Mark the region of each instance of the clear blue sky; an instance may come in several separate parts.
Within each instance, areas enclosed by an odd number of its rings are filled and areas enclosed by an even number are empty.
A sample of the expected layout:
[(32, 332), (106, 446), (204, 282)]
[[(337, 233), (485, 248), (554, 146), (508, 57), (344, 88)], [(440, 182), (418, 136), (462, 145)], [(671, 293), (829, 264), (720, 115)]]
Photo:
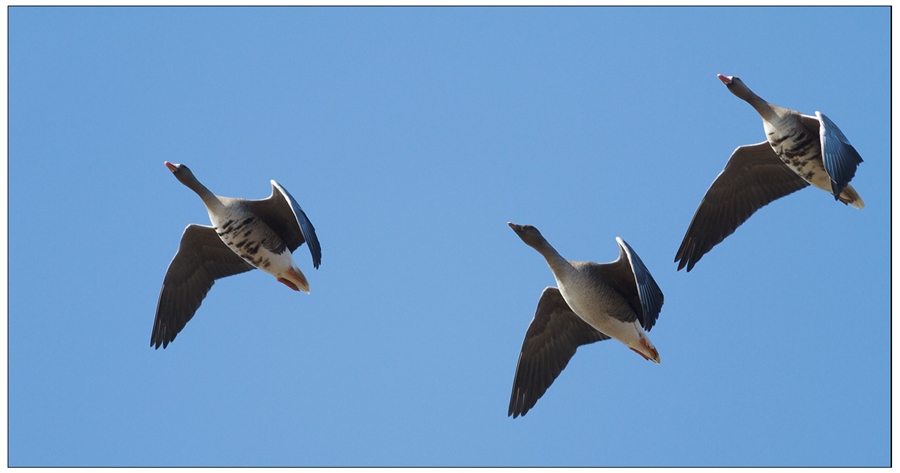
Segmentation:
[[(13, 465), (516, 466), (889, 465), (890, 461), (890, 9), (882, 8), (13, 8), (9, 9), (9, 461)], [(619, 235), (637, 251), (666, 295), (659, 321), (650, 334), (663, 363), (651, 364), (613, 340), (583, 347), (527, 417), (506, 417), (519, 348), (543, 288), (555, 283), (543, 259), (508, 228), (507, 221), (534, 225), (569, 260), (615, 260)], [(737, 146), (764, 140), (760, 117), (715, 77), (735, 74), (768, 101), (810, 114), (819, 109), (837, 123), (864, 159), (852, 183), (867, 203), (863, 211), (845, 206), (811, 187), (766, 206), (688, 272), (675, 272), (674, 255), (700, 199)], [(166, 350), (150, 348), (149, 338), (161, 282), (186, 224), (210, 222), (199, 198), (173, 178), (164, 161), (186, 163), (212, 191), (229, 197), (266, 198), (274, 178), (294, 195), (316, 227), (324, 258), (314, 271), (305, 245), (294, 254), (311, 285), (311, 295), (293, 292), (259, 270), (218, 281), (188, 326)]]

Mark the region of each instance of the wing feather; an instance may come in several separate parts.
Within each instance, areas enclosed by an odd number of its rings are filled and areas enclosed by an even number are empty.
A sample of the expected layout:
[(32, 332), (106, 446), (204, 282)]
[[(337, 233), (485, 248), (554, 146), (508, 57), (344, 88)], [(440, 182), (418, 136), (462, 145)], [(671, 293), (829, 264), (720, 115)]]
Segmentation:
[(219, 237), (213, 227), (191, 224), (184, 231), (178, 251), (169, 266), (161, 289), (151, 336), (151, 345), (158, 349), (161, 344), (164, 348), (174, 339), (196, 312), (215, 280), (254, 269), (254, 267), (235, 254)]
[(538, 304), (534, 317), (527, 330), (518, 361), (511, 395), (508, 415), (515, 417), (526, 414), (536, 403), (567, 365), (579, 346), (608, 339), (608, 336), (598, 331), (582, 320), (570, 309), (557, 288), (548, 286), (543, 292)]
[(321, 248), (312, 223), (292, 195), (278, 183), (272, 179), (272, 195), (266, 199), (245, 201), (249, 209), (269, 226), (284, 242), (289, 250), (293, 252), (305, 242), (308, 246), (311, 254), (314, 267), (318, 268), (321, 263)]
[(832, 192), (837, 201), (841, 193), (854, 176), (858, 165), (863, 161), (860, 155), (837, 126), (825, 115), (817, 111), (816, 115), (820, 123), (819, 131), (824, 167), (831, 180)]
[(716, 245), (722, 241), (759, 209), (773, 201), (808, 186), (807, 182), (781, 161), (766, 141), (758, 144), (741, 146), (736, 149), (723, 170), (714, 181), (706, 193), (696, 211), (675, 257), (679, 270), (686, 267), (689, 272), (699, 260)]

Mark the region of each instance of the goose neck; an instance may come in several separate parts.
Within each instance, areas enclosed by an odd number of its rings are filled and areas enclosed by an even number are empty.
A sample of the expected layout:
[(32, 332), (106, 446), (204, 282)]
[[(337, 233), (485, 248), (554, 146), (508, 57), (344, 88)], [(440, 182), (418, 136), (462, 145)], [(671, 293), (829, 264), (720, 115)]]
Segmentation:
[(573, 268), (571, 263), (557, 252), (548, 242), (534, 248), (544, 257), (552, 272), (556, 275), (564, 274)]
[(778, 114), (769, 103), (748, 89), (746, 96), (742, 98), (755, 109), (762, 118), (767, 121), (771, 121), (777, 118)]

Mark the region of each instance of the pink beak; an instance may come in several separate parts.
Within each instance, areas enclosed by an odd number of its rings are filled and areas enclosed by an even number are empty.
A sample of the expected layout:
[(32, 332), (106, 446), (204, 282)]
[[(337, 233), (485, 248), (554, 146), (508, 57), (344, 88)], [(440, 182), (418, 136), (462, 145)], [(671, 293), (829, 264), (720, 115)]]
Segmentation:
[(732, 81), (732, 78), (727, 76), (721, 75), (723, 74), (718, 74), (717, 77), (726, 85), (730, 85)]
[(167, 161), (164, 162), (164, 163), (168, 169), (172, 172), (175, 172), (177, 169), (177, 167), (173, 164)]

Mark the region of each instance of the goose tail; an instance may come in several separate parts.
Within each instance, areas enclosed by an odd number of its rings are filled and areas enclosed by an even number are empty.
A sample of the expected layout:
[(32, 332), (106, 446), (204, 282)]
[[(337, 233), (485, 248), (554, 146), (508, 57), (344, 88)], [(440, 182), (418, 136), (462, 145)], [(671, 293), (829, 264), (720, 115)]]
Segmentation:
[(865, 205), (862, 199), (852, 186), (848, 184), (837, 198), (837, 199), (846, 204), (858, 209), (863, 209)]

